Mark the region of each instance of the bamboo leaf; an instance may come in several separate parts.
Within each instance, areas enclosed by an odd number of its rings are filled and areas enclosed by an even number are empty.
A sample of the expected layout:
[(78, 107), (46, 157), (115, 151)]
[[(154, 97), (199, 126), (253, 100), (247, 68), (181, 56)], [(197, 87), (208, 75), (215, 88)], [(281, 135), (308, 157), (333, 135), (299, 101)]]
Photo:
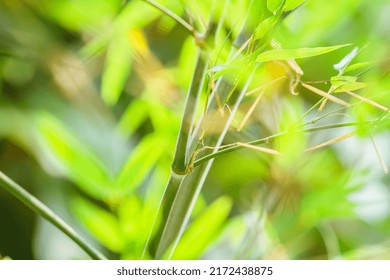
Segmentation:
[(125, 192), (131, 191), (138, 187), (145, 179), (152, 169), (160, 157), (163, 153), (167, 144), (163, 137), (160, 137), (156, 134), (152, 134), (144, 138), (140, 144), (133, 150), (128, 159), (114, 183), (114, 187), (116, 190), (127, 191)]
[[(225, 196), (219, 198), (206, 208), (202, 214), (200, 214), (184, 233), (182, 238), (179, 242), (172, 256), (172, 259), (196, 259), (200, 257), (203, 252), (214, 239), (222, 227), (229, 213), (232, 206), (232, 202), (230, 198)], [(191, 247), (191, 251), (187, 249)]]
[(267, 18), (261, 22), (259, 26), (255, 29), (253, 38), (257, 40), (262, 38), (276, 25), (280, 18), (280, 14), (278, 14)]
[(132, 48), (129, 40), (126, 33), (116, 36), (108, 46), (107, 54), (105, 63), (105, 67), (102, 78), (102, 84), (101, 89), (102, 93), (102, 97), (104, 101), (108, 106), (112, 106), (116, 104), (125, 86), (126, 82), (131, 70), (132, 60)]
[(137, 130), (142, 123), (146, 120), (148, 116), (147, 111), (147, 105), (145, 101), (141, 99), (137, 99), (130, 103), (121, 117), (117, 127), (121, 134), (127, 137), (131, 136), (135, 130)]
[(367, 67), (367, 66), (371, 66), (376, 62), (372, 61), (368, 61), (370, 62), (365, 62), (357, 63), (350, 65), (345, 69), (344, 73), (351, 72), (355, 70), (356, 70)]
[(353, 91), (366, 87), (367, 85), (366, 83), (358, 82), (356, 82), (357, 78), (358, 77), (350, 76), (335, 76), (331, 78), (331, 81), (332, 85), (335, 89), (334, 93), (335, 92), (338, 92)]
[(259, 55), (256, 59), (257, 62), (265, 62), (275, 60), (284, 60), (293, 59), (306, 58), (320, 55), (328, 53), (334, 51), (343, 47), (349, 46), (349, 43), (344, 45), (340, 45), (328, 47), (305, 48), (291, 49), (277, 49), (264, 52)]
[(124, 238), (117, 218), (111, 213), (84, 199), (77, 198), (72, 201), (72, 208), (75, 214), (82, 223), (88, 230), (96, 238), (109, 249), (115, 252), (119, 252), (123, 250), (124, 242), (123, 243)]
[(241, 69), (240, 68), (240, 64), (242, 65), (242, 63), (235, 63), (236, 64), (226, 65), (217, 65), (213, 67), (208, 70), (209, 72), (213, 73), (213, 78), (216, 79), (232, 71)]
[(357, 78), (358, 77), (350, 76), (335, 76), (331, 78), (331, 82), (334, 87), (338, 87), (349, 83), (353, 83), (356, 82)]
[(367, 87), (368, 83), (356, 82), (354, 83), (346, 84), (335, 90), (336, 94), (338, 92), (353, 91), (361, 89)]
[[(145, 233), (149, 231), (154, 221), (154, 216), (156, 209), (155, 199), (147, 199), (142, 201), (137, 195), (131, 195), (120, 204), (118, 210), (118, 217), (120, 225), (126, 245), (122, 254), (122, 258), (127, 259), (141, 259), (145, 244), (148, 237)], [(145, 255), (144, 258), (149, 259), (150, 255)]]
[(270, 11), (274, 14), (283, 7), (283, 3), (284, 4), (286, 0), (267, 0), (267, 7), (269, 11)]
[(49, 115), (38, 116), (37, 124), (45, 149), (49, 150), (50, 155), (48, 158), (55, 161), (54, 165), (59, 163), (64, 170), (66, 175), (71, 179), (84, 191), (93, 197), (99, 199), (107, 198), (111, 193), (109, 186), (111, 185), (108, 171), (101, 160), (85, 145), (78, 139), (59, 121)]
[(286, 11), (290, 11), (295, 9), (306, 1), (307, 0), (286, 0), (283, 8)]

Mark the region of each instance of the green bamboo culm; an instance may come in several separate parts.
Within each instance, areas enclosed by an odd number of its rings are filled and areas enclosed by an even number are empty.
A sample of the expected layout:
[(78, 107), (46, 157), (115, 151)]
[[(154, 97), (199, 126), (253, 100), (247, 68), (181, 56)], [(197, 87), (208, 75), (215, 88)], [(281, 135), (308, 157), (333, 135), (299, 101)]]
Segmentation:
[[(162, 258), (164, 253), (171, 245), (174, 241), (176, 235), (171, 232), (166, 226), (172, 217), (171, 213), (172, 207), (181, 184), (188, 172), (187, 168), (190, 159), (189, 142), (191, 129), (193, 125), (196, 110), (206, 74), (209, 61), (208, 53), (205, 49), (207, 43), (212, 43), (217, 27), (215, 23), (211, 22), (204, 36), (204, 41), (196, 42), (199, 48), (198, 53), (197, 60), (192, 79), (188, 92), (180, 128), (177, 140), (171, 171), (171, 175), (166, 187), (164, 194), (159, 207), (157, 217), (161, 217), (163, 222), (159, 226), (153, 239), (149, 236), (145, 249), (156, 259)], [(150, 234), (156, 230), (154, 225)]]
[(187, 149), (190, 131), (193, 121), (206, 70), (208, 62), (201, 50), (199, 52), (191, 85), (187, 97), (186, 102), (176, 146), (173, 162), (172, 161), (171, 175), (166, 187), (157, 215), (161, 217), (164, 222), (158, 229), (156, 234), (152, 240), (148, 240), (147, 246), (151, 254), (157, 259), (161, 258), (164, 252), (166, 251), (173, 241), (173, 239), (167, 236), (165, 223), (169, 218), (171, 208), (181, 184), (186, 174), (187, 165), (189, 158)]
[(92, 259), (97, 260), (103, 260), (107, 259), (104, 255), (92, 246), (71, 227), (63, 220), (49, 208), (38, 199), (23, 188), (7, 176), (2, 172), (0, 170), (0, 185), (19, 200), (36, 213), (48, 221), (65, 234), (70, 238), (84, 250)]

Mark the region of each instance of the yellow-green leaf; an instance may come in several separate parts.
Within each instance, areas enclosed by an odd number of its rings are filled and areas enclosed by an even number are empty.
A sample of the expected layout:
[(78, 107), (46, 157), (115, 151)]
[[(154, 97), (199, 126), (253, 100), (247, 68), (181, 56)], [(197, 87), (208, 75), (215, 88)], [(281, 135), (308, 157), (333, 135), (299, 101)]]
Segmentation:
[(50, 160), (55, 161), (56, 165), (60, 164), (65, 171), (67, 177), (77, 184), (81, 189), (93, 197), (99, 199), (104, 199), (110, 196), (110, 181), (109, 172), (103, 162), (90, 150), (88, 146), (83, 143), (66, 128), (61, 122), (50, 115), (47, 114), (37, 115), (37, 124), (39, 133), (44, 146), (44, 152), (51, 154), (46, 156)]
[(156, 134), (152, 134), (144, 137), (140, 144), (132, 151), (123, 167), (114, 184), (115, 189), (121, 191), (127, 192), (128, 191), (133, 190), (139, 186), (145, 179), (157, 162), (157, 161), (163, 153), (167, 144), (163, 137), (160, 137)]
[(366, 83), (358, 82), (356, 82), (357, 78), (358, 77), (350, 76), (336, 76), (331, 78), (331, 82), (334, 87), (336, 88), (334, 92), (354, 91), (365, 87), (368, 85)]
[(128, 77), (130, 73), (132, 62), (132, 48), (129, 40), (126, 33), (124, 33), (115, 37), (108, 47), (106, 59), (105, 63), (105, 67), (102, 78), (102, 98), (107, 105), (111, 106), (115, 105), (121, 94), (125, 86)]
[(278, 14), (267, 18), (261, 22), (254, 32), (254, 39), (258, 39), (256, 40), (263, 38), (276, 24), (279, 20), (280, 18), (280, 14)]
[(141, 99), (136, 99), (130, 103), (121, 117), (118, 125), (118, 129), (123, 136), (128, 137), (132, 135), (135, 130), (145, 121), (148, 115), (147, 110), (147, 105), (145, 101)]
[[(195, 220), (188, 228), (179, 242), (172, 256), (172, 259), (195, 259), (199, 258), (206, 248), (212, 242), (223, 225), (229, 213), (232, 206), (232, 202), (230, 198), (225, 196), (219, 198), (206, 208), (204, 212), (198, 217)], [(191, 247), (191, 250), (187, 249)]]
[(368, 61), (370, 62), (365, 62), (357, 63), (350, 65), (347, 67), (344, 73), (350, 72), (356, 70), (367, 67), (367, 66), (371, 66), (376, 62), (372, 61)]
[(120, 227), (117, 218), (111, 213), (84, 199), (78, 198), (72, 200), (72, 208), (74, 212), (77, 217), (92, 235), (96, 238), (105, 246), (109, 249), (115, 252), (119, 252), (123, 250), (124, 242), (124, 238)]
[(272, 12), (274, 14), (276, 14), (278, 10), (280, 10), (283, 6), (286, 0), (267, 0), (267, 6), (268, 10)]
[(265, 62), (275, 60), (284, 60), (293, 59), (306, 58), (320, 55), (328, 53), (334, 51), (343, 47), (349, 46), (349, 43), (344, 45), (340, 45), (328, 47), (303, 48), (293, 49), (277, 49), (264, 52), (259, 55), (256, 60), (258, 62)]
[(303, 4), (306, 0), (286, 0), (286, 1), (283, 8), (286, 11), (288, 11), (296, 9), (299, 5)]

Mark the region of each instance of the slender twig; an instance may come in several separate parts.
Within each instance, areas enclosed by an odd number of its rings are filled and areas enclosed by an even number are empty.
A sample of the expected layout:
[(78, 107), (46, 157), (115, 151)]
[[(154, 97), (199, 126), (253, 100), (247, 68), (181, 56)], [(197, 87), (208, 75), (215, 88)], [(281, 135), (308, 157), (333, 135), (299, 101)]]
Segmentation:
[[(260, 139), (252, 141), (247, 143), (249, 145), (258, 145), (271, 142), (277, 139), (287, 135), (294, 132), (308, 133), (316, 131), (345, 127), (349, 127), (356, 126), (364, 124), (367, 125), (374, 124), (376, 121), (369, 121), (365, 122), (349, 122), (327, 125), (310, 128), (292, 131), (288, 131), (282, 132)], [(245, 148), (241, 145), (233, 144), (230, 147), (216, 151), (213, 153), (202, 157), (198, 159), (193, 162), (193, 166), (194, 168), (208, 161), (220, 156), (234, 151), (239, 150)]]
[[(301, 83), (303, 87), (304, 87), (317, 94), (325, 98), (325, 100), (330, 100), (338, 104), (349, 108), (350, 104), (338, 98), (331, 95), (330, 96), (330, 92), (325, 92), (319, 89), (307, 84), (303, 83)], [(322, 111), (322, 109), (320, 106), (320, 111)], [(322, 104), (324, 104), (323, 102)]]
[(370, 139), (372, 143), (375, 150), (377, 156), (379, 160), (385, 174), (386, 174), (390, 171), (389, 170), (380, 152), (379, 148), (376, 143), (372, 135), (370, 133)]
[(63, 220), (44, 204), (39, 200), (23, 188), (0, 171), (0, 185), (22, 202), (28, 207), (35, 212), (44, 218), (60, 230), (70, 238), (77, 244), (93, 259), (98, 260), (103, 260), (107, 258), (92, 246), (72, 228)]
[(187, 22), (179, 16), (170, 10), (158, 3), (152, 0), (142, 0), (145, 2), (151, 5), (159, 10), (165, 14), (170, 17), (182, 26), (192, 35), (196, 34), (195, 33), (195, 30), (192, 25)]
[(344, 92), (368, 104), (375, 107), (380, 109), (386, 112), (388, 112), (390, 111), (389, 108), (388, 108), (369, 99), (359, 95), (351, 91), (347, 90), (346, 90), (342, 92)]
[(330, 145), (341, 141), (349, 138), (357, 134), (357, 130), (354, 130), (354, 131), (346, 133), (341, 136), (333, 138), (332, 139), (317, 145), (309, 148), (307, 148), (303, 151), (307, 152), (316, 150)]

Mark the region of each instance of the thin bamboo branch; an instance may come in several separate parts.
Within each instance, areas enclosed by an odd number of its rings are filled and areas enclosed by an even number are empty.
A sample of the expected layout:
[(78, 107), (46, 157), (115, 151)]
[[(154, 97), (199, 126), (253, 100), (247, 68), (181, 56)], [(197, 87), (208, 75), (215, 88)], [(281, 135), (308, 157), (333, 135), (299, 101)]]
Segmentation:
[(245, 125), (249, 119), (249, 118), (253, 113), (255, 109), (259, 103), (264, 93), (264, 91), (261, 91), (261, 92), (258, 96), (255, 101), (250, 108), (240, 124), (237, 129), (237, 131), (241, 131), (242, 129)]
[(306, 149), (304, 150), (305, 152), (312, 151), (322, 148), (327, 146), (341, 141), (351, 137), (355, 135), (356, 135), (357, 131), (356, 130), (345, 134), (342, 134), (344, 135), (332, 139), (317, 145)]
[(237, 142), (237, 146), (239, 146), (250, 149), (273, 155), (282, 155), (282, 153), (278, 151), (271, 149), (257, 146), (248, 144), (247, 143)]
[[(233, 144), (227, 148), (221, 149), (196, 160), (192, 163), (194, 168), (204, 163), (222, 155), (244, 148), (242, 145), (237, 145), (237, 143)], [(375, 124), (375, 121), (369, 121), (365, 122), (350, 122), (327, 125), (310, 128), (297, 130), (294, 132), (299, 132), (308, 133), (316, 131), (345, 127), (351, 127), (360, 125), (364, 124), (365, 125)], [(264, 138), (252, 141), (247, 143), (249, 145), (258, 145), (262, 144), (269, 143), (277, 139), (287, 135), (295, 131), (284, 131), (286, 132), (281, 132)]]
[(385, 174), (386, 174), (390, 171), (389, 170), (380, 152), (379, 148), (376, 143), (372, 135), (370, 133), (370, 139), (372, 143), (375, 150), (377, 156), (383, 169)]
[[(301, 84), (306, 88), (314, 93), (315, 93), (325, 98), (326, 101), (327, 99), (333, 101), (333, 102), (343, 106), (348, 107), (350, 106), (350, 104), (338, 98), (331, 95), (330, 94), (319, 89), (310, 85), (306, 84), (302, 82)], [(321, 112), (321, 109), (320, 110)]]
[(0, 171), (0, 185), (22, 202), (28, 207), (39, 215), (44, 218), (60, 230), (70, 238), (84, 250), (92, 259), (99, 260), (104, 260), (107, 258), (105, 256), (93, 247), (82, 237), (72, 228), (63, 220), (50, 209), (39, 200), (16, 183)]
[(170, 10), (158, 3), (152, 0), (142, 0), (145, 2), (156, 8), (165, 14), (170, 17), (186, 29), (191, 35), (195, 35), (195, 30), (192, 25), (187, 22), (179, 16)]
[(361, 101), (373, 106), (386, 112), (389, 112), (390, 110), (390, 109), (369, 99), (352, 92), (353, 91), (350, 91), (346, 90), (342, 92), (344, 92), (348, 94), (357, 99), (361, 100)]

